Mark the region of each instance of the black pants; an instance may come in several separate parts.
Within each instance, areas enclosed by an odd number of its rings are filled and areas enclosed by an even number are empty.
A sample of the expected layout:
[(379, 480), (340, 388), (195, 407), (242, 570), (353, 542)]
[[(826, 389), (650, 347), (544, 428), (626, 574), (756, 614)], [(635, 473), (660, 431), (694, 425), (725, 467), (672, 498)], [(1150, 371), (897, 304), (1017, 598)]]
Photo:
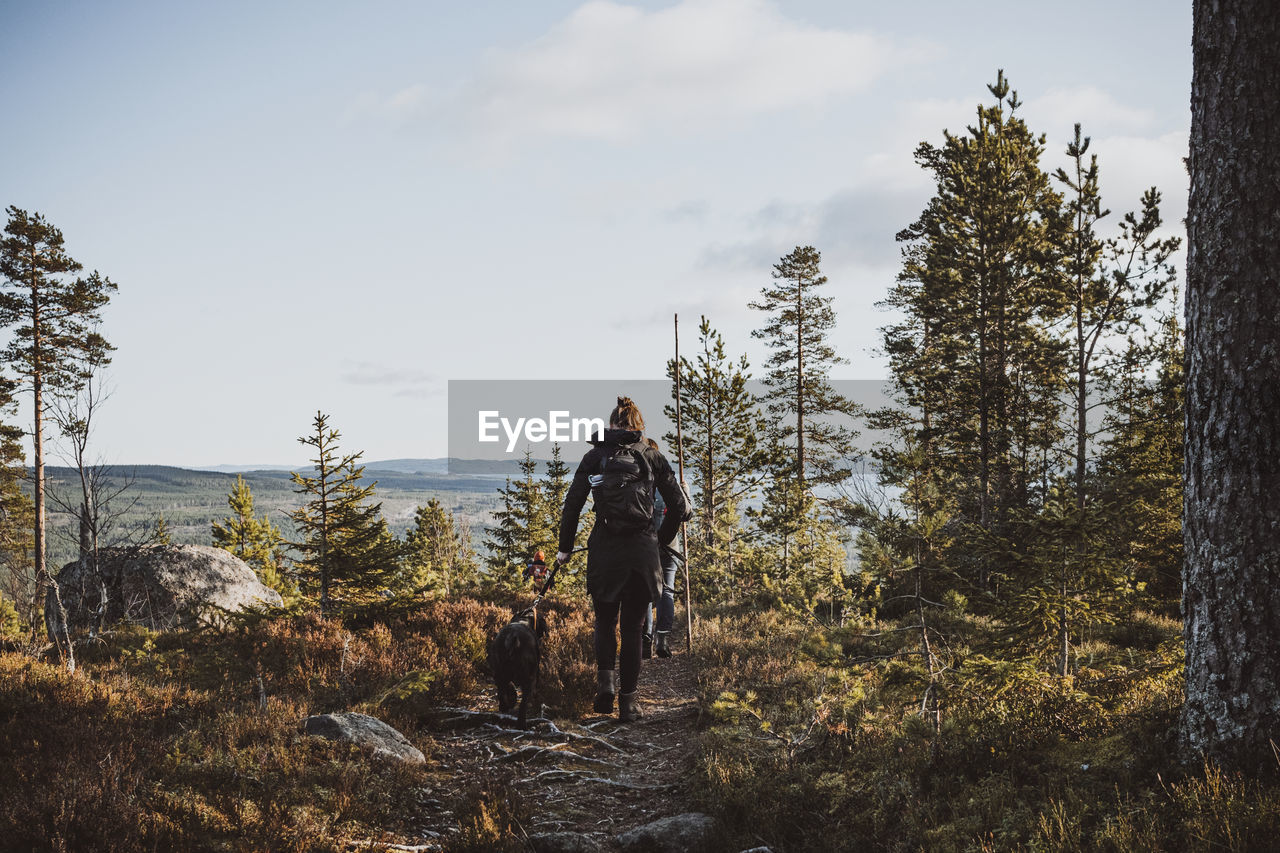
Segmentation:
[(633, 573), (624, 588), (620, 601), (608, 602), (593, 600), (595, 619), (595, 647), (598, 670), (612, 670), (618, 650), (615, 632), (621, 620), (621, 652), (619, 664), (620, 693), (634, 693), (637, 688), (641, 664), (643, 627), (646, 613), (650, 605), (648, 586), (641, 575)]

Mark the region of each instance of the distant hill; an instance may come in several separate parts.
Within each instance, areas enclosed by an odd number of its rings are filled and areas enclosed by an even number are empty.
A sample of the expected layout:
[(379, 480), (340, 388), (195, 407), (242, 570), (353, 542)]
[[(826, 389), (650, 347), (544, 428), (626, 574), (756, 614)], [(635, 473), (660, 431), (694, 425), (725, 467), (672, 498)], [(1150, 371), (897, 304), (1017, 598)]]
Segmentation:
[[(368, 461), (363, 463), (367, 472), (390, 471), (408, 474), (437, 475), (463, 475), (497, 477), (519, 476), (518, 462), (510, 460), (469, 460), (449, 458), (403, 458), (399, 459)], [(193, 470), (221, 473), (243, 473), (259, 471), (284, 471), (301, 470), (298, 466), (273, 464), (253, 465), (222, 465), (198, 466)]]
[[(211, 544), (211, 523), (228, 515), (227, 497), (239, 473), (251, 487), (258, 515), (266, 513), (287, 537), (293, 535), (289, 513), (301, 505), (287, 467), (228, 471), (197, 470), (157, 465), (108, 465), (107, 478), (113, 486), (103, 492), (125, 487), (109, 508), (116, 518), (104, 544), (138, 537), (162, 514), (176, 543)], [(473, 474), (420, 473), (384, 467), (375, 470), (373, 462), (365, 470), (366, 480), (377, 482), (376, 499), (382, 502), (383, 512), (392, 530), (400, 536), (411, 526), (414, 509), (434, 497), (471, 526), (475, 545), (480, 545), (482, 529), (499, 503), (497, 490), (506, 474), (501, 472)], [(70, 513), (60, 512), (57, 497), (73, 505), (80, 485), (74, 468), (49, 466), (45, 469), (51, 498), (49, 502), (50, 547), (51, 565), (59, 566), (73, 558), (76, 545), (76, 526)], [(444, 460), (389, 460), (403, 467), (418, 467), (416, 463)]]

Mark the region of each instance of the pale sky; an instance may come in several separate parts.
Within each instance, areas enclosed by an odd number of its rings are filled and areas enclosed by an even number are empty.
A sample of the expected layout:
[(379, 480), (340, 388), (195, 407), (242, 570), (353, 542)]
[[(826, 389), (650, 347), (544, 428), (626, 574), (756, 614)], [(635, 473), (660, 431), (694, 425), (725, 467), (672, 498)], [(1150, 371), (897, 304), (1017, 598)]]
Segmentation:
[(803, 243), (820, 249), (839, 321), (832, 341), (847, 359), (840, 378), (881, 378), (877, 329), (890, 319), (876, 308), (898, 270), (894, 234), (915, 219), (932, 188), (911, 157), (916, 143), (965, 129), (1000, 67), (1018, 91), (1031, 128), (1048, 136), (1049, 165), (1057, 165), (1077, 120), (1099, 156), (1104, 203), (1118, 220), (1151, 184), (1165, 192), (1164, 220), (1180, 234), (1188, 184), (1183, 167), (1189, 122), (1190, 4), (1167, 2), (801, 2), (750, 0), (659, 2), (58, 2), (0, 0), (0, 203), (42, 213), (63, 231), (71, 255), (119, 284), (102, 329), (117, 348), (95, 444), (107, 462), (184, 465), (302, 463), (307, 453), (296, 441), (320, 408), (367, 459), (444, 456), (448, 379), (660, 378), (671, 347), (671, 315), (680, 312), (683, 346), (689, 348), (701, 313), (758, 366), (764, 350), (748, 333), (762, 318), (747, 308), (779, 258)]

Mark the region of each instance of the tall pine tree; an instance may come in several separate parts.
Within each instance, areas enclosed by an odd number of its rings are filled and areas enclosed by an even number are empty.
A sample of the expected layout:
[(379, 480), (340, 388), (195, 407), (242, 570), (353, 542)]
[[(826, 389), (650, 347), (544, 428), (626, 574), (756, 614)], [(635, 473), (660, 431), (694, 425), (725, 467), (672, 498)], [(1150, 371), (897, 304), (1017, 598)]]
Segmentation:
[(996, 103), (978, 108), (977, 120), (962, 137), (946, 134), (942, 147), (921, 144), (916, 160), (934, 176), (937, 192), (918, 220), (899, 237), (905, 241), (904, 270), (892, 302), (916, 316), (906, 319), (910, 342), (896, 353), (895, 369), (912, 373), (903, 382), (917, 403), (927, 402), (922, 437), (931, 459), (946, 468), (938, 475), (960, 491), (960, 513), (974, 525), (977, 538), (966, 545), (969, 552), (982, 555), (971, 568), (973, 580), (980, 589), (988, 588), (993, 561), (1007, 548), (1013, 511), (1027, 504), (1046, 455), (1059, 439), (1059, 396), (1065, 382), (1063, 350), (1050, 328), (1066, 312), (1060, 262), (1066, 234), (1060, 199), (1039, 165), (1045, 138), (1032, 134), (1018, 114), (1019, 102), (1001, 72), (989, 89)]
[(87, 378), (85, 364), (105, 365), (112, 347), (96, 329), (101, 312), (117, 286), (96, 271), (87, 276), (76, 275), (84, 268), (65, 252), (63, 234), (41, 215), (10, 206), (7, 210), (9, 218), (0, 241), (0, 328), (12, 328), (13, 336), (1, 355), (16, 372), (23, 387), (32, 393), (33, 410), (34, 522), (35, 600), (43, 602), (45, 589), (52, 581), (46, 564), (45, 446), (46, 392), (66, 392), (74, 389)]
[(776, 446), (786, 447), (792, 480), (803, 493), (816, 484), (836, 482), (847, 476), (854, 435), (850, 427), (832, 420), (835, 416), (856, 414), (856, 406), (833, 389), (828, 379), (831, 367), (846, 362), (835, 351), (828, 338), (836, 325), (832, 297), (821, 292), (828, 279), (820, 270), (821, 254), (811, 246), (803, 246), (783, 257), (772, 269), (773, 286), (762, 288), (761, 299), (748, 305), (769, 315), (765, 326), (752, 332), (753, 337), (765, 340), (772, 351), (766, 362), (767, 371), (764, 380), (769, 389), (766, 397), (773, 422), (772, 439)]
[[(745, 355), (733, 360), (727, 354), (723, 339), (703, 316), (699, 328), (699, 350), (693, 361), (681, 357), (681, 411), (683, 422), (683, 442), (690, 475), (694, 513), (689, 554), (707, 591), (721, 599), (734, 595), (736, 588), (735, 550), (741, 551), (740, 507), (760, 488), (771, 462), (761, 404), (749, 387), (749, 366)], [(674, 422), (675, 406), (667, 405), (664, 412)], [(676, 367), (674, 360), (668, 364), (668, 374), (674, 381)], [(663, 439), (673, 447), (677, 437), (671, 432)]]
[(304, 593), (316, 600), (322, 616), (353, 609), (372, 600), (395, 582), (401, 547), (389, 531), (381, 512), (381, 503), (371, 502), (377, 482), (362, 486), (363, 466), (356, 465), (363, 452), (343, 454), (339, 447), (340, 432), (329, 426), (327, 416), (317, 411), (312, 433), (297, 439), (314, 450), (314, 473), (309, 476), (293, 472), (292, 478), (305, 502), (292, 516), (300, 540), (290, 543), (300, 555), (296, 562)]

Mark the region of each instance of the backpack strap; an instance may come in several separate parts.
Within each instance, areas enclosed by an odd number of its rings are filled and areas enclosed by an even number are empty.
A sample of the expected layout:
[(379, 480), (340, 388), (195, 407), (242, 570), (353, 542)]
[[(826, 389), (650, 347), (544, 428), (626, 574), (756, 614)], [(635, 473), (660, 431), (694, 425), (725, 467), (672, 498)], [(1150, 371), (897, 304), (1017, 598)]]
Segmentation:
[(642, 441), (629, 446), (633, 453), (638, 457), (640, 466), (644, 472), (644, 481), (652, 489), (655, 483), (655, 479), (652, 467), (645, 452), (649, 449), (647, 443)]

